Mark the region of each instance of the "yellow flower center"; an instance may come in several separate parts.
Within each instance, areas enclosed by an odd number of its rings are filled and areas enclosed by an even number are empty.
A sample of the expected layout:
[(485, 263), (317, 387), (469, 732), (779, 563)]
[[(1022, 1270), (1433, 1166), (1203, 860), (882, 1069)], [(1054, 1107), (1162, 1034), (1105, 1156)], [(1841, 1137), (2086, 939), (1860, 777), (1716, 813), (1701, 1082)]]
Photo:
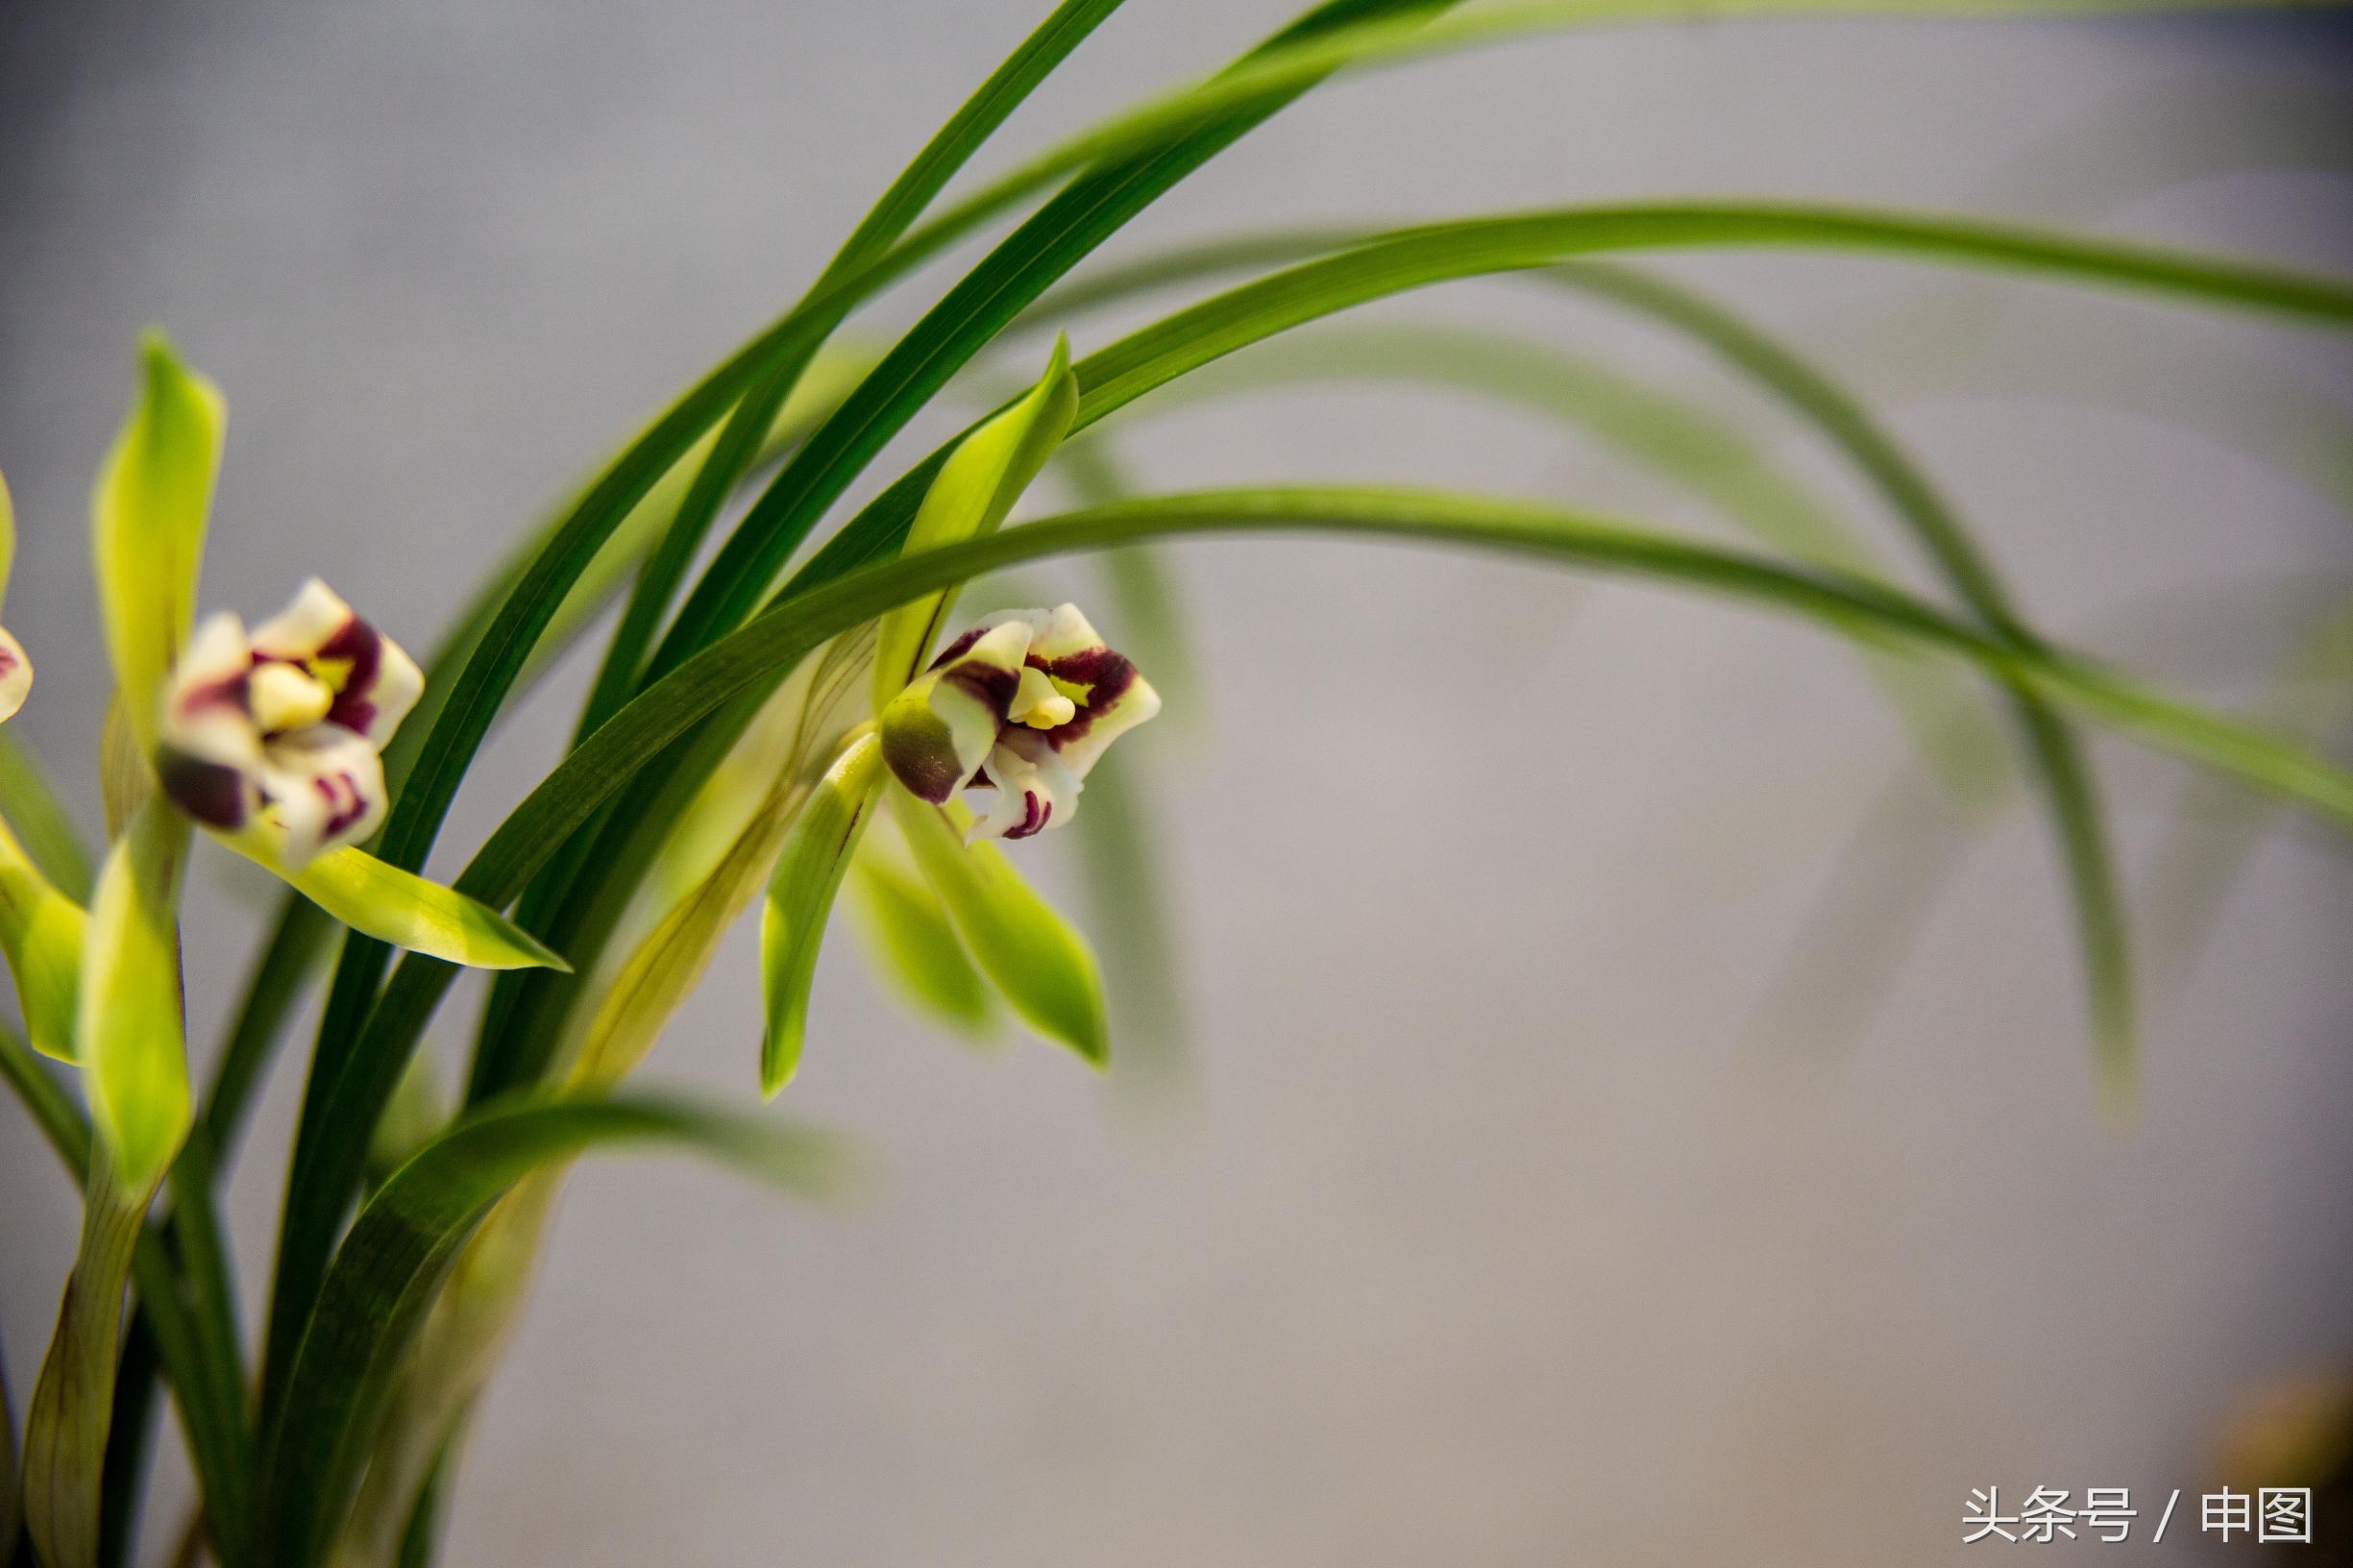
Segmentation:
[(1058, 689), (1042, 671), (1026, 666), (1020, 672), (1018, 687), (1009, 709), (1009, 716), (1013, 721), (1040, 730), (1047, 730), (1068, 722), (1075, 715), (1076, 707), (1072, 699)]
[(328, 686), (293, 665), (273, 662), (259, 665), (252, 673), (248, 686), (250, 706), (257, 725), (266, 733), (281, 733), (306, 727), (324, 719), (333, 703), (333, 694)]

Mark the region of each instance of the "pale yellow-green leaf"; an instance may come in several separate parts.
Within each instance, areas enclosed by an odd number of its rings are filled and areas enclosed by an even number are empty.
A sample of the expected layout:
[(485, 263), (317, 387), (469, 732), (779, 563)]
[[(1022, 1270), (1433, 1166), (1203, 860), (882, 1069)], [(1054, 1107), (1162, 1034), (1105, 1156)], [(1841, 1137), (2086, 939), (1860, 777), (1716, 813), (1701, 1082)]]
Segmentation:
[(808, 998), (825, 929), (842, 878), (869, 819), (884, 775), (879, 738), (866, 727), (844, 748), (804, 802), (785, 836), (769, 885), (761, 930), (766, 1027), (760, 1055), (763, 1096), (773, 1097), (797, 1072), (804, 1042)]
[(968, 1037), (982, 1038), (993, 1032), (1000, 1017), (986, 981), (975, 968), (941, 899), (901, 854), (887, 849), (877, 834), (870, 833), (853, 858), (846, 885), (848, 908), (864, 947), (883, 981), (919, 1011)]
[(165, 680), (192, 626), (202, 551), (225, 427), (225, 406), (215, 386), (182, 363), (159, 333), (151, 333), (142, 345), (143, 383), (131, 416), (102, 466), (92, 502), (94, 555), (102, 617), (128, 723), (142, 752), (153, 752)]
[(86, 923), (86, 912), (46, 878), (27, 855), (5, 821), (0, 819), (0, 949), (10, 966), (31, 1043), (46, 1055), (72, 1061), (75, 1009)]
[(99, 767), (101, 801), (108, 838), (119, 838), (134, 815), (155, 790), (155, 773), (127, 718), (128, 706), (119, 688), (110, 701), (101, 731)]
[(276, 857), (266, 834), (215, 835), (220, 841), (282, 878), (332, 918), (355, 930), (395, 945), (465, 967), (489, 969), (545, 968), (569, 970), (563, 959), (505, 918), (457, 891), (406, 871), (351, 846), (325, 851), (298, 869), (290, 869)]
[(803, 662), (770, 698), (681, 817), (606, 949), (614, 958), (588, 977), (594, 1003), (578, 1044), (570, 1051), (569, 1082), (583, 1089), (611, 1083), (636, 1066), (704, 972), (722, 936), (758, 894), (803, 804), (853, 726), (864, 704), (871, 637), (864, 630), (838, 637)]
[[(944, 461), (913, 520), (901, 554), (916, 554), (995, 531), (1067, 432), (1077, 410), (1078, 393), (1066, 341), (1058, 338), (1047, 369), (1037, 384), (1016, 404), (972, 430)], [(881, 618), (874, 667), (874, 705), (878, 711), (913, 678), (955, 600), (952, 589), (900, 605)]]
[(182, 1011), (176, 919), (179, 891), (189, 843), (186, 822), (159, 798), (137, 810), (110, 850), (100, 874), (86, 934), (76, 1013), (75, 1054), (85, 1071), (95, 1127), (110, 1149), (127, 1188), (143, 1189), (159, 1178), (182, 1144), (190, 1121), (191, 1106)]
[(1018, 1016), (1040, 1033), (1067, 1045), (1099, 1068), (1108, 1062), (1109, 1044), (1105, 1004), (1097, 961), (1084, 937), (1029, 886), (993, 841), (966, 845), (961, 837), (969, 816), (958, 801), (937, 808), (897, 788), (886, 792), (919, 867), (949, 914), (980, 968)]

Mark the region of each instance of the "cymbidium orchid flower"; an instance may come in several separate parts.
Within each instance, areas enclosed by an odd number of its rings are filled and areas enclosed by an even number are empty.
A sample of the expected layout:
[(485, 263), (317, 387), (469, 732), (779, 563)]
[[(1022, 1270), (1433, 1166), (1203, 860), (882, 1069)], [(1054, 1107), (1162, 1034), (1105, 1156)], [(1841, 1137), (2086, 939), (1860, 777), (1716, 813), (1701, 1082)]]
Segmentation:
[(551, 953), (493, 911), (356, 848), (380, 822), (388, 801), (379, 751), (424, 688), (416, 664), (316, 580), (306, 585), (286, 611), (248, 634), (231, 614), (195, 624), (196, 586), (226, 416), (218, 391), (156, 339), (146, 346), (142, 392), (101, 474), (91, 506), (102, 623), (119, 691), (107, 773), (113, 842), (92, 896), (74, 1005), (68, 1050), (87, 1073), (95, 1120), (132, 1182), (152, 1179), (169, 1161), (188, 1119), (186, 1067), (178, 1014), (177, 902), (191, 823), (282, 877), (344, 924), (392, 943), (480, 968), (560, 965)]
[(1022, 839), (1072, 820), (1087, 773), (1115, 739), (1158, 714), (1161, 698), (1125, 657), (1108, 647), (1075, 605), (1066, 603), (1051, 611), (1004, 611), (985, 618), (944, 649), (927, 672), (886, 706), (879, 717), (880, 753), (900, 785), (936, 806), (968, 786), (994, 790), (994, 809), (971, 825), (968, 838)]
[(423, 692), (423, 674), (404, 651), (362, 619), (315, 577), (304, 585), (287, 610), (248, 634), (234, 614), (214, 614), (200, 625), (165, 690), (156, 771), (164, 793), (188, 816), (294, 871), (307, 867), (322, 851), (365, 841), (380, 824), (388, 804), (380, 752)]
[[(17, 988), (19, 1006), (31, 1043), (47, 1055), (69, 1059), (78, 975), (86, 918), (83, 908), (45, 876), (22, 847), (5, 820), (0, 820), (0, 945)], [(31, 686), (34, 671), (20, 644), (0, 626), (0, 723), (21, 708)], [(13, 556), (13, 514), (5, 479), (0, 478), (0, 601), (4, 601)]]
[(29, 658), (22, 647), (4, 625), (0, 625), (0, 722), (4, 722), (21, 708), (30, 691), (34, 674)]
[[(0, 625), (0, 723), (13, 716), (21, 707), (29, 694), (35, 672), (20, 643)], [(0, 478), (0, 604), (4, 604), (6, 590), (12, 563), (14, 539), (12, 504), (4, 478)]]
[[(777, 857), (762, 928), (768, 1020), (762, 1054), (763, 1089), (773, 1094), (796, 1071), (818, 949), (844, 875), (877, 803), (889, 797), (922, 875), (976, 968), (1026, 1023), (1100, 1065), (1109, 1055), (1098, 969), (1087, 942), (1027, 886), (993, 842), (1029, 837), (1072, 819), (1085, 776), (1114, 739), (1157, 713), (1160, 698), (1124, 657), (1110, 649), (1075, 606), (986, 617), (926, 664), (926, 655), (957, 596), (952, 588), (898, 607), (878, 622), (872, 674), (874, 723), (846, 733)], [(1071, 426), (1077, 394), (1058, 343), (1054, 363), (1033, 392), (974, 429), (944, 462), (910, 527), (903, 552), (913, 555), (993, 531)], [(995, 808), (975, 823), (956, 795), (969, 786), (995, 790)]]

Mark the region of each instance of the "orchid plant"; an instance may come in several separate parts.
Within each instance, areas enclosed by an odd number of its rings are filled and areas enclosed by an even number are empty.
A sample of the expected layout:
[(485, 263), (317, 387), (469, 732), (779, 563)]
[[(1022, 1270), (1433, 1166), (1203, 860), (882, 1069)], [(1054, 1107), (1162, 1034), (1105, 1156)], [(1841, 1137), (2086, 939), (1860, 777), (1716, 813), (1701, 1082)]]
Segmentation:
[[(1930, 767), (1961, 781), (1993, 747), (1951, 674), (1980, 675), (2057, 834), (2082, 946), (2097, 1080), (2120, 1112), (2132, 1097), (2135, 984), (2104, 805), (2080, 735), (2102, 728), (2187, 759), (2231, 785), (2341, 826), (2353, 821), (2353, 776), (2294, 738), (2181, 699), (2032, 630), (1962, 518), (1862, 403), (1797, 353), (1712, 299), (1608, 257), (1717, 247), (1832, 248), (2149, 294), (2340, 331), (2353, 324), (2353, 282), (2012, 223), (1847, 206), (1672, 202), (1469, 216), (1400, 229), (1242, 234), (1071, 277), (1105, 242), (1189, 174), (1322, 81), (1550, 29), (1669, 14), (1640, 0), (1328, 0), (1213, 77), (1133, 108), (944, 203), (963, 166), (1119, 2), (1063, 0), (915, 158), (797, 305), (683, 394), (518, 549), (423, 662), (316, 578), (257, 625), (203, 605), (199, 571), (225, 431), (221, 394), (157, 336), (90, 503), (97, 597), (117, 692), (98, 767), (108, 841), (94, 871), (38, 768), (0, 736), (0, 933), (23, 1028), (0, 1033), (0, 1068), (85, 1196), (81, 1251), (0, 1482), (0, 1537), (49, 1568), (128, 1561), (156, 1389), (167, 1386), (199, 1487), (177, 1550), (233, 1568), (380, 1568), (429, 1561), (453, 1455), (520, 1315), (565, 1170), (593, 1148), (684, 1143), (805, 1194), (832, 1190), (846, 1171), (839, 1140), (766, 1113), (696, 1103), (626, 1086), (736, 920), (761, 903), (763, 1096), (783, 1091), (802, 1058), (819, 950), (847, 887), (884, 971), (923, 1013), (967, 1029), (1002, 1008), (1091, 1064), (1109, 1060), (1115, 1013), (1090, 942), (1021, 875), (1021, 841), (1099, 822), (1097, 854), (1139, 854), (1115, 744), (1188, 690), (1151, 540), (1306, 533), (1484, 551), (1541, 567), (1637, 576), (1797, 616), (1856, 645), (1919, 730)], [(1430, 337), (1355, 364), (1541, 403), (1707, 494), (1757, 538), (1743, 548), (1525, 499), (1335, 484), (1137, 495), (1113, 458), (1113, 427), (1220, 384), (1205, 368), (1365, 303), (1496, 274), (1593, 298), (1694, 340), (1850, 458), (1939, 576), (1941, 597), (1907, 591), (1861, 539), (1798, 506), (1698, 408), (1536, 350)], [(260, 1344), (240, 1335), (217, 1192), (256, 1090), (304, 994), (324, 975)], [(418, 874), (483, 741), (553, 656), (601, 626), (606, 642), (570, 748), (447, 886)], [(287, 889), (207, 1083), (192, 1083), (177, 940), (181, 886), (202, 839), (259, 866)], [(1140, 662), (1114, 650), (1078, 605), (961, 613), (964, 587), (1020, 562), (1107, 552), (1101, 624), (1150, 643)], [(802, 551), (911, 419), (995, 374), (1020, 387)], [(842, 335), (849, 318), (993, 219), (1022, 218), (879, 355)], [(460, 968), (494, 970), (460, 1098), (445, 1103), (417, 1046)], [(1079, 330), (1096, 306), (1240, 273), (1238, 281), (1078, 357), (1017, 345), (1033, 328)], [(1737, 0), (1725, 12), (2083, 11), (2090, 0)], [(0, 721), (29, 699), (33, 661), (0, 630)], [(1006, 526), (1049, 467), (1086, 504)], [(15, 535), (0, 487), (0, 592)]]

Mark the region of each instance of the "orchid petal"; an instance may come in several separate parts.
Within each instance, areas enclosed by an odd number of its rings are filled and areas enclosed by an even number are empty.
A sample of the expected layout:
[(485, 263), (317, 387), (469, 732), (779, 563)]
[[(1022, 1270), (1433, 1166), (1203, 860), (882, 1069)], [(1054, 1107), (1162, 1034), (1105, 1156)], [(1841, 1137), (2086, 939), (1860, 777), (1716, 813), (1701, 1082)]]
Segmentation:
[[(33, 682), (33, 669), (23, 648), (4, 627), (0, 625), (0, 722), (4, 722), (21, 708)], [(14, 527), (12, 504), (4, 478), (0, 478), (0, 604), (4, 604), (14, 552)]]
[(1009, 860), (993, 843), (963, 844), (964, 814), (960, 802), (944, 809), (901, 792), (889, 792), (895, 816), (921, 869), (981, 968), (1022, 1019), (1042, 1034), (1065, 1044), (1099, 1068), (1108, 1062), (1109, 1040), (1099, 968), (1086, 939), (1027, 885)]
[(424, 692), (423, 673), (405, 651), (358, 616), (318, 577), (306, 581), (286, 610), (253, 631), (252, 648), (258, 658), (301, 666), (330, 688), (332, 703), (321, 718), (359, 735), (380, 751)]
[(107, 640), (131, 729), (143, 754), (155, 750), (164, 685), (190, 633), (202, 549), (225, 425), (225, 407), (216, 387), (180, 362), (160, 334), (150, 334), (143, 347), (144, 376), (140, 398), (102, 468), (92, 502), (95, 566)]
[(135, 814), (102, 868), (85, 939), (76, 1007), (75, 1054), (86, 1074), (94, 1125), (113, 1155), (126, 1188), (144, 1191), (166, 1170), (185, 1136), (192, 1115), (181, 1001), (176, 906), (189, 841), (186, 822), (162, 802), (152, 798)]
[(12, 501), (4, 475), (0, 475), (0, 607), (4, 607), (7, 590), (12, 573), (15, 545), (15, 529)]
[(1050, 826), (1065, 825), (1076, 816), (1082, 782), (1054, 748), (1050, 736), (1027, 729), (1007, 728), (988, 756), (987, 774), (997, 795), (993, 810), (968, 831), (968, 840), (993, 838), (1016, 840), (1031, 837)]
[(276, 854), (284, 866), (298, 870), (326, 849), (355, 845), (371, 838), (388, 811), (388, 794), (378, 751), (360, 735), (332, 723), (320, 723), (275, 740), (267, 747), (261, 777), (268, 801), (267, 818), (274, 834)]
[(312, 578), (286, 610), (249, 634), (234, 615), (215, 614), (199, 625), (173, 670), (163, 702), (154, 768), (164, 791), (184, 812), (216, 832), (266, 831), (273, 860), (284, 869), (298, 869), (325, 850), (358, 844), (372, 836), (389, 808), (380, 747), (422, 692), (422, 677), (404, 652), (357, 617), (324, 584)]
[(34, 678), (33, 667), (21, 645), (4, 626), (0, 626), (0, 722), (5, 722), (19, 710), (28, 697)]
[(1161, 698), (1124, 656), (1110, 649), (1075, 606), (1066, 603), (1050, 612), (1021, 612), (1033, 621), (1034, 632), (1027, 661), (1074, 702), (1074, 716), (1047, 732), (1064, 764), (1082, 780), (1114, 739), (1154, 717), (1160, 711)]
[(279, 836), (267, 823), (258, 823), (239, 834), (215, 834), (222, 843), (277, 874), (335, 919), (366, 936), (453, 964), (483, 969), (544, 968), (570, 972), (563, 959), (504, 917), (455, 890), (425, 879), (350, 846), (331, 849), (295, 866), (281, 856)]
[[(1068, 430), (1077, 411), (1078, 392), (1066, 339), (1058, 338), (1045, 373), (1029, 393), (969, 433), (943, 464), (913, 519), (901, 554), (911, 555), (995, 531)], [(952, 589), (911, 601), (886, 614), (880, 624), (874, 671), (874, 707), (880, 711), (914, 678), (956, 595)]]
[(892, 772), (911, 792), (935, 805), (944, 802), (983, 765), (996, 740), (1017, 691), (1030, 633), (1025, 623), (1013, 622), (967, 635), (943, 653), (932, 669), (892, 699), (879, 715), (882, 753)]
[(834, 761), (801, 807), (787, 833), (769, 884), (761, 933), (766, 1028), (761, 1050), (762, 1095), (772, 1098), (797, 1072), (805, 1037), (807, 1003), (825, 929), (840, 885), (885, 779), (879, 738), (870, 729), (858, 734)]
[(0, 821), (0, 944), (14, 980), (30, 1043), (46, 1055), (72, 1062), (75, 1007), (87, 921), (84, 910), (38, 870), (4, 821)]

